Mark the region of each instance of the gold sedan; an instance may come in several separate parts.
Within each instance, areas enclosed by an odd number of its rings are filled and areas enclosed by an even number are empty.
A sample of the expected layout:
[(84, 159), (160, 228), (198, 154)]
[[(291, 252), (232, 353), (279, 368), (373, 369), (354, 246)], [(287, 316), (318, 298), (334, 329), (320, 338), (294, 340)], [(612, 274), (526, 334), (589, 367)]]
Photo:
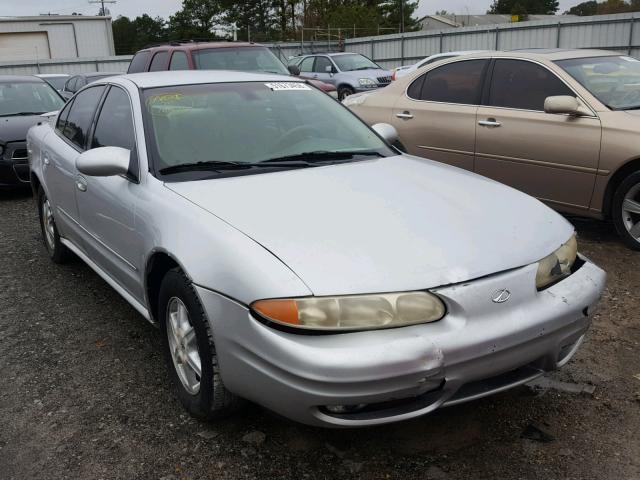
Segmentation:
[(629, 247), (640, 250), (640, 61), (617, 53), (593, 50), (536, 50), (508, 52), (488, 52), (460, 57), (425, 67), (379, 91), (349, 97), (343, 102), (369, 124), (384, 122), (394, 125), (398, 132), (401, 147), (409, 153), (463, 168), (494, 179), (537, 197), (557, 210), (572, 214), (612, 220), (621, 238)]

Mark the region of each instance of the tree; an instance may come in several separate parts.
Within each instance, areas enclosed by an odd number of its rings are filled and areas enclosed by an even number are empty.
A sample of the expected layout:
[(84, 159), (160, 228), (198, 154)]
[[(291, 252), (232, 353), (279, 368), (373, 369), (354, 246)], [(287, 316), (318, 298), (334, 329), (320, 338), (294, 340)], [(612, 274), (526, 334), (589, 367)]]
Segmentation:
[(224, 9), (222, 0), (183, 0), (182, 9), (169, 18), (169, 27), (172, 38), (178, 38), (182, 39), (191, 38), (217, 38), (214, 28), (221, 26), (221, 20), (223, 15)]
[(597, 15), (598, 2), (594, 0), (581, 3), (571, 8), (564, 13), (566, 14), (582, 16)]
[(380, 2), (378, 7), (381, 17), (381, 23), (383, 27), (388, 28), (399, 29), (396, 31), (412, 31), (420, 29), (420, 24), (413, 16), (418, 6), (418, 1), (404, 0), (389, 0)]
[(592, 0), (583, 2), (571, 8), (564, 13), (582, 16), (632, 12), (640, 10), (640, 0), (632, 0), (628, 1), (620, 0), (606, 0), (599, 3), (595, 0)]
[(559, 5), (558, 0), (494, 0), (488, 12), (490, 14), (528, 15), (531, 14), (554, 14), (558, 11)]
[(137, 17), (132, 21), (127, 17), (119, 16), (112, 24), (115, 48), (118, 55), (127, 54), (132, 54), (145, 46), (150, 44), (163, 42), (167, 39), (168, 35), (166, 27), (166, 23), (161, 17), (152, 18), (146, 14)]

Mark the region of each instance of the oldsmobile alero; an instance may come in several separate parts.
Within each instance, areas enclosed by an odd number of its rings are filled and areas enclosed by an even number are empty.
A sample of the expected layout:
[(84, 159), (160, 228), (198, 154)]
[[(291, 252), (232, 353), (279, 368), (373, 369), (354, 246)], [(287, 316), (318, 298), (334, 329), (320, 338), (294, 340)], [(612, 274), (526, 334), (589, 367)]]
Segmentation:
[(390, 125), (367, 126), (347, 109), (306, 83), (266, 74), (200, 71), (143, 73), (105, 79), (84, 87), (62, 109), (31, 129), (28, 136), (32, 185), (36, 194), (45, 246), (53, 262), (63, 262), (73, 251), (147, 319), (161, 328), (168, 367), (182, 404), (195, 417), (211, 419), (234, 412), (245, 398), (302, 423), (324, 426), (364, 426), (407, 419), (519, 385), (565, 364), (579, 348), (604, 285), (606, 273), (578, 253), (574, 228), (562, 217), (533, 198), (494, 181), (451, 166), (400, 153), (391, 147), (396, 132)]

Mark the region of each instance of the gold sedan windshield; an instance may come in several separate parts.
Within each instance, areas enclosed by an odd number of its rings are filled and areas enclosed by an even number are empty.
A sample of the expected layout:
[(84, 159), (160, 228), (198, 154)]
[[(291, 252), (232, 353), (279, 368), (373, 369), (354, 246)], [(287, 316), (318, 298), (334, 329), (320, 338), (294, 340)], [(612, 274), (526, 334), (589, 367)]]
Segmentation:
[(623, 110), (640, 109), (640, 61), (634, 58), (626, 56), (606, 56), (600, 57), (582, 58), (558, 61), (556, 63), (593, 94), (597, 98), (608, 107), (615, 110)]

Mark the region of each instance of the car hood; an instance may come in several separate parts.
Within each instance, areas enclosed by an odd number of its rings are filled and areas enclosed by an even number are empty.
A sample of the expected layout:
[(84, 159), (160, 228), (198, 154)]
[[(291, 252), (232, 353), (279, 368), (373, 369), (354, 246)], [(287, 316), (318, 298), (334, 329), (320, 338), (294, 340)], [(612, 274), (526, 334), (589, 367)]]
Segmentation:
[(570, 237), (574, 228), (563, 218), (535, 199), (491, 180), (454, 167), (410, 156), (397, 156), (387, 158), (336, 165), (210, 180), (165, 184), (170, 189), (242, 231), (276, 256), (297, 274), (315, 295), (362, 293), (423, 289), (461, 282), (535, 262), (553, 252)]
[(28, 116), (0, 117), (0, 142), (4, 143), (18, 141), (25, 141), (27, 132), (31, 127), (44, 120), (40, 115)]

